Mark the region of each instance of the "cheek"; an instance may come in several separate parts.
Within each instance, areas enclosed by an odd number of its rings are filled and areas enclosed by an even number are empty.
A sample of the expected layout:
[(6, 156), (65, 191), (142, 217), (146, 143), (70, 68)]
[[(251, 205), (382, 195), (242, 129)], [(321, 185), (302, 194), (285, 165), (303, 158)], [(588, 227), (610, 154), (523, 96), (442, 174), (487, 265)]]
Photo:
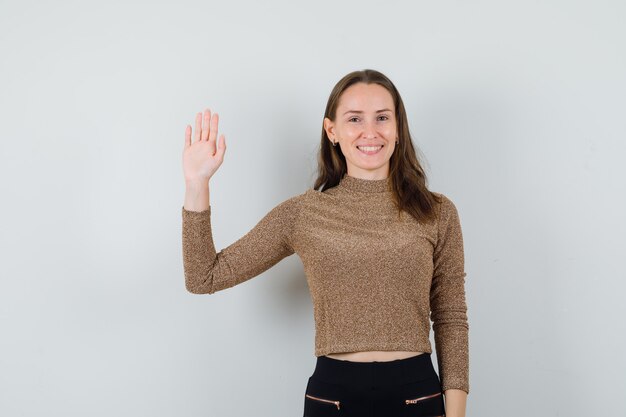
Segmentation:
[(344, 133), (344, 136), (354, 136), (358, 135), (361, 130), (358, 125), (348, 125), (343, 128)]
[(387, 135), (391, 136), (395, 135), (396, 131), (396, 126), (390, 123), (383, 126), (381, 126), (381, 132), (384, 132), (386, 136)]

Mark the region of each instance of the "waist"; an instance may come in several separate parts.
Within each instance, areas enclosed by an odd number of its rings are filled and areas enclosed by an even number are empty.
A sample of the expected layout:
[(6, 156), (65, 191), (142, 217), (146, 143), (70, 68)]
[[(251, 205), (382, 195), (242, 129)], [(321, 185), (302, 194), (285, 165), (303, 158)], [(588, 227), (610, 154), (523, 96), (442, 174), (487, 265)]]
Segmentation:
[(418, 355), (406, 358), (387, 361), (378, 361), (360, 362), (336, 359), (326, 356), (317, 357), (315, 368), (311, 377), (321, 381), (333, 384), (362, 385), (398, 385), (433, 378), (438, 378), (431, 359), (431, 353), (426, 352)]
[(425, 352), (405, 351), (357, 351), (355, 352), (327, 353), (325, 356), (336, 359), (361, 362), (370, 361), (380, 361), (378, 362), (409, 358)]

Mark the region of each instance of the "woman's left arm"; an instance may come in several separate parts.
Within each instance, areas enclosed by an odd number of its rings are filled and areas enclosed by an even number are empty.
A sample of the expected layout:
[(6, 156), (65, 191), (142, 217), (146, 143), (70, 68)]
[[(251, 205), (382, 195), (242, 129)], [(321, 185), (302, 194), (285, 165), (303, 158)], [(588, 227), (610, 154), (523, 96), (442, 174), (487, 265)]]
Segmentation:
[(440, 194), (443, 200), (439, 207), (438, 235), (437, 242), (433, 255), (433, 278), (430, 291), (430, 304), (441, 385), (445, 398), (447, 417), (464, 417), (467, 397), (469, 390), (469, 357), (468, 322), (464, 283), (465, 279), (463, 237), (459, 215), (454, 203), (444, 195)]
[(465, 417), (466, 413), (466, 408), (467, 398), (468, 394), (464, 391), (459, 389), (449, 389), (444, 392), (445, 399), (445, 403), (446, 417)]

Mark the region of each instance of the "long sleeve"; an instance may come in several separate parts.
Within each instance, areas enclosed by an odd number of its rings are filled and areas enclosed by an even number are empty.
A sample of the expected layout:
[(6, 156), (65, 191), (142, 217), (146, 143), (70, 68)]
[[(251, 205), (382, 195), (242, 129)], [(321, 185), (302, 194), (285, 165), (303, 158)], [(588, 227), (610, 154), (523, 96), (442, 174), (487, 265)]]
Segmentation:
[(186, 289), (191, 293), (202, 294), (211, 294), (234, 286), (260, 274), (294, 252), (291, 242), (291, 235), (297, 212), (296, 198), (293, 197), (277, 205), (269, 212), (245, 235), (230, 245), (217, 252), (213, 241), (211, 225), (211, 207), (203, 211), (189, 211), (182, 207), (182, 240), (184, 272)]
[(436, 351), (440, 377), (443, 391), (447, 389), (460, 389), (469, 393), (469, 366), (468, 327), (467, 309), (464, 284), (465, 280), (463, 238), (458, 212), (452, 201), (442, 194), (443, 201), (440, 205), (440, 216), (438, 226), (438, 237), (433, 257), (434, 266), (432, 283), (430, 293), (431, 317), (435, 339)]

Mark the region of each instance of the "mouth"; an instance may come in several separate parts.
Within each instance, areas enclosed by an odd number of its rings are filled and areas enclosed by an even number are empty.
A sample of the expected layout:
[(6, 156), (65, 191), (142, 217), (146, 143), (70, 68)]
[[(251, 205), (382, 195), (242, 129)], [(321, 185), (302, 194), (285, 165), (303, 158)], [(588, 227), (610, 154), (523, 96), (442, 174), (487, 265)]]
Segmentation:
[(366, 155), (374, 155), (380, 152), (384, 145), (380, 145), (376, 146), (357, 146), (357, 149), (362, 153)]

